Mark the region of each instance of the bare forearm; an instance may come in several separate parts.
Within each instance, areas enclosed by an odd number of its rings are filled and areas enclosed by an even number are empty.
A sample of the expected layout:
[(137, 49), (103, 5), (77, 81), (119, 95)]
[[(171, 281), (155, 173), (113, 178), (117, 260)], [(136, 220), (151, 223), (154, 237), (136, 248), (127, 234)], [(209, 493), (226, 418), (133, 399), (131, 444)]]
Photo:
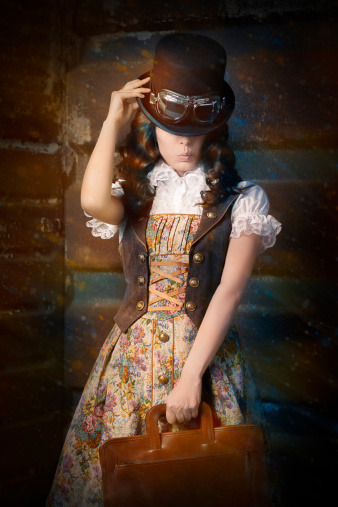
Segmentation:
[(259, 236), (253, 234), (248, 236), (243, 236), (237, 239), (231, 239), (223, 272), (221, 282), (213, 296), (198, 332), (191, 350), (185, 365), (182, 371), (182, 376), (185, 375), (193, 379), (200, 378), (212, 360), (222, 342), (226, 336), (243, 293), (251, 274), (257, 252), (261, 241)]
[(111, 196), (111, 186), (113, 177), (114, 163), (114, 155), (118, 130), (131, 120), (138, 106), (136, 99), (138, 97), (143, 98), (145, 93), (149, 93), (150, 89), (145, 86), (151, 78), (148, 77), (142, 80), (137, 79), (129, 82), (120, 90), (112, 92), (108, 116), (104, 123), (98, 140), (85, 172), (81, 193), (81, 204), (84, 210), (88, 213), (101, 221), (115, 225), (119, 225), (123, 219), (124, 213), (124, 207), (119, 197)]
[(168, 396), (166, 416), (169, 423), (187, 421), (197, 416), (201, 398), (202, 376), (208, 366), (217, 352), (223, 340), (226, 339), (227, 333), (250, 275), (261, 240), (259, 236), (252, 234), (248, 236), (244, 235), (239, 238), (231, 238), (220, 283), (211, 300), (182, 371), (179, 383), (175, 386)]
[(120, 223), (123, 217), (123, 207), (119, 200), (111, 197), (111, 185), (113, 177), (114, 163), (114, 157), (117, 132), (118, 128), (116, 122), (112, 119), (107, 118), (104, 123), (99, 137), (86, 169), (83, 181), (81, 193), (81, 205), (85, 211), (96, 218), (109, 223)]
[(214, 357), (226, 335), (231, 324), (240, 300), (240, 294), (229, 293), (226, 287), (221, 284), (217, 289), (210, 303), (184, 367), (182, 371), (182, 376), (196, 377), (201, 378), (204, 372)]

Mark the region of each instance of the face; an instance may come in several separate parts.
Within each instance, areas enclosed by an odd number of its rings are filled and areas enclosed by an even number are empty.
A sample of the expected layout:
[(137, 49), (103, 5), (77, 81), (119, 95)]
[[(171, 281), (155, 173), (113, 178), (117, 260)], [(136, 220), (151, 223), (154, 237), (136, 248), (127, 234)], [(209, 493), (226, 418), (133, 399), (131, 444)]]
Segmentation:
[(195, 136), (191, 136), (175, 135), (167, 132), (156, 126), (156, 135), (160, 153), (165, 162), (170, 166), (181, 176), (183, 176), (185, 172), (189, 171), (195, 168), (201, 159), (201, 151), (203, 143), (207, 135)]

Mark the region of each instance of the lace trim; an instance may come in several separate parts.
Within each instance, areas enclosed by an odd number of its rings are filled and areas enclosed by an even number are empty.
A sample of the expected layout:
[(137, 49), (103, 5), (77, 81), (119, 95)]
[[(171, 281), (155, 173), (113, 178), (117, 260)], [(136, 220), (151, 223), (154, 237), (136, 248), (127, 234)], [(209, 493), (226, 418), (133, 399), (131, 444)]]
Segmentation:
[(204, 166), (202, 162), (194, 169), (186, 172), (181, 178), (172, 167), (168, 165), (161, 159), (155, 166), (152, 171), (148, 175), (148, 177), (152, 186), (158, 186), (158, 182), (170, 181), (171, 184), (179, 188), (183, 182), (189, 183), (189, 185), (196, 185), (201, 186), (201, 190), (209, 188), (206, 186), (205, 177)]
[(91, 220), (86, 222), (86, 226), (93, 229), (92, 230), (91, 232), (93, 236), (97, 237), (101, 237), (103, 239), (109, 239), (111, 238), (117, 233), (119, 226), (104, 223), (94, 218)]
[(163, 161), (159, 161), (148, 175), (151, 185), (156, 188), (156, 195), (154, 199), (150, 215), (171, 213), (180, 214), (196, 214), (201, 215), (204, 208), (196, 203), (201, 202), (201, 191), (210, 188), (206, 185), (205, 174), (201, 163), (194, 170), (187, 171), (181, 178), (173, 168), (169, 166)]
[[(84, 211), (85, 216), (92, 218), (92, 219), (86, 222), (86, 226), (92, 229), (91, 234), (96, 237), (100, 237), (103, 239), (109, 239), (113, 237), (117, 232), (119, 230), (119, 226), (105, 223), (97, 219), (92, 217)], [(111, 190), (111, 195), (118, 196), (122, 196), (124, 193), (119, 181), (112, 183)]]
[(245, 213), (236, 217), (232, 225), (232, 229), (230, 237), (239, 238), (242, 234), (249, 235), (253, 233), (262, 237), (259, 253), (260, 253), (274, 245), (276, 241), (276, 237), (280, 232), (282, 227), (280, 222), (270, 215), (266, 216), (259, 214)]

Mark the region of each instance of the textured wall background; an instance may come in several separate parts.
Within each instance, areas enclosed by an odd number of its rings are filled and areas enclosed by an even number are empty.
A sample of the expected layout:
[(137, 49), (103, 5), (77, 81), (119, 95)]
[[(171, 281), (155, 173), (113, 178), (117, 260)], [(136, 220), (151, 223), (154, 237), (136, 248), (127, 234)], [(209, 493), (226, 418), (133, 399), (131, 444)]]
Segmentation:
[(335, 272), (334, 233), (337, 102), (335, 98), (336, 82), (337, 28), (333, 2), (296, 1), (173, 1), (165, 3), (133, 0), (50, 0), (25, 3), (1, 1), (1, 66), (2, 82), (0, 120), (1, 176), (1, 268), (2, 287), (0, 320), (2, 352), (1, 395), (3, 447), (2, 496), (6, 505), (43, 505), (55, 471), (66, 428), (98, 352), (113, 323), (113, 317), (125, 288), (115, 240), (94, 239), (85, 225), (79, 197), (82, 176), (107, 111), (111, 92), (151, 68), (152, 56), (156, 41), (170, 30), (196, 30), (223, 43), (228, 52), (227, 79), (235, 91), (237, 104), (229, 123), (229, 143), (236, 154), (238, 169), (243, 178), (262, 184), (270, 197), (272, 214), (284, 224), (276, 246), (260, 257), (236, 320), (267, 414), (285, 507), (324, 504), (327, 491), (333, 484), (333, 462), (335, 438), (336, 362), (334, 343), (333, 281)]

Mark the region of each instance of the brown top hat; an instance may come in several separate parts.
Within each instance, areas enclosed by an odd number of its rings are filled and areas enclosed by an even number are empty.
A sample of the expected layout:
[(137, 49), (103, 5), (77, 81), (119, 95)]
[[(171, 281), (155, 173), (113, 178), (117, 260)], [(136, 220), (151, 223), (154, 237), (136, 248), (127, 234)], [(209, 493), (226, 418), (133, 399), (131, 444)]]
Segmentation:
[[(226, 52), (219, 43), (208, 37), (197, 34), (187, 33), (178, 33), (165, 36), (158, 42), (155, 51), (153, 69), (142, 75), (140, 79), (150, 76), (151, 94), (147, 94), (143, 99), (137, 99), (140, 108), (151, 121), (156, 125), (172, 134), (189, 136), (206, 134), (218, 128), (228, 120), (234, 110), (235, 100), (233, 91), (229, 85), (224, 79), (227, 57)], [(190, 102), (182, 119), (172, 118), (164, 114), (158, 103), (159, 92), (164, 90), (174, 92), (174, 101), (179, 93), (178, 100), (183, 96), (183, 100)], [(203, 103), (208, 101), (208, 97), (213, 97), (218, 96), (220, 100), (215, 107), (214, 112), (211, 116), (209, 107)], [(204, 108), (198, 109), (201, 97)], [(205, 112), (209, 111), (209, 117)]]

